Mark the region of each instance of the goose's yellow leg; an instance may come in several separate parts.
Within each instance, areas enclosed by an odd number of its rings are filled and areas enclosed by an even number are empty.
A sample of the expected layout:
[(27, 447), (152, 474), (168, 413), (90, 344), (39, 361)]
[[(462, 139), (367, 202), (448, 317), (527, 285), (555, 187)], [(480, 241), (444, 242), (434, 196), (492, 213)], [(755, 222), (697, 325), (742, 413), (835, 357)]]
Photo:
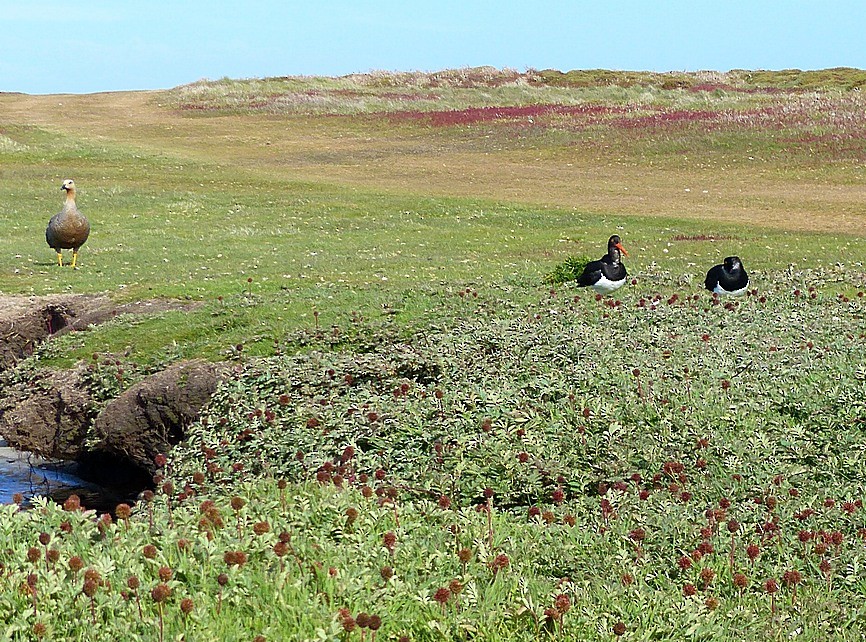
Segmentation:
[(57, 252), (58, 265), (61, 266), (63, 265), (62, 252), (58, 251)]
[(74, 268), (76, 267), (76, 263), (78, 252), (74, 250), (73, 251), (73, 256), (72, 260), (71, 267)]

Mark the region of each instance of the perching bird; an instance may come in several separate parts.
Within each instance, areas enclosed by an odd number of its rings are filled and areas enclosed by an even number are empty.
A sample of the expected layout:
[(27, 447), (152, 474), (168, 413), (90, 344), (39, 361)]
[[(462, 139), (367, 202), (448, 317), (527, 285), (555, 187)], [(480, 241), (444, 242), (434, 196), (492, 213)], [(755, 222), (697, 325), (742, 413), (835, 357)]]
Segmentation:
[(62, 184), (61, 189), (66, 191), (66, 200), (61, 211), (50, 219), (46, 232), (46, 240), (49, 246), (57, 252), (58, 265), (63, 266), (62, 249), (72, 249), (73, 255), (71, 266), (75, 268), (79, 249), (86, 241), (90, 232), (90, 225), (87, 219), (77, 208), (75, 201), (76, 191), (74, 181), (70, 179), (65, 179)]
[(619, 235), (614, 235), (609, 238), (607, 254), (599, 260), (590, 262), (586, 265), (582, 274), (577, 280), (578, 286), (591, 286), (597, 293), (608, 294), (625, 284), (627, 275), (626, 268), (621, 262), (621, 254), (628, 255), (621, 243)]
[(749, 285), (749, 278), (738, 256), (725, 257), (723, 264), (714, 266), (708, 271), (705, 282), (706, 289), (717, 294), (736, 295), (741, 295), (745, 293)]

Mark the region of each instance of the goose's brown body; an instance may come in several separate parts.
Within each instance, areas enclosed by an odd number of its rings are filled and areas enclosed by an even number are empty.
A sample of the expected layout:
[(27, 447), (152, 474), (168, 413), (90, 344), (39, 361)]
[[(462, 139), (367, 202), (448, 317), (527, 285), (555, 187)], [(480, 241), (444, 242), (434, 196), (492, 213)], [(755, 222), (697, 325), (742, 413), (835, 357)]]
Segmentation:
[(49, 246), (56, 251), (58, 258), (58, 264), (62, 266), (62, 250), (71, 248), (73, 252), (72, 267), (76, 266), (77, 255), (80, 248), (87, 240), (90, 232), (90, 225), (87, 219), (77, 208), (75, 201), (75, 183), (68, 179), (63, 181), (61, 188), (66, 191), (66, 200), (61, 211), (50, 219), (46, 232), (46, 240)]

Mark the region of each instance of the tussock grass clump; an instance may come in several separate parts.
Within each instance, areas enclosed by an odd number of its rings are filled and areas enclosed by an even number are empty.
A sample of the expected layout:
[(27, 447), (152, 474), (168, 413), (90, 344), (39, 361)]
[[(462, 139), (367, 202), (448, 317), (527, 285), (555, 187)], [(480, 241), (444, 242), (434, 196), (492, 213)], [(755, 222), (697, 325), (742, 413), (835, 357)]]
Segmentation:
[(569, 256), (562, 262), (556, 265), (553, 270), (544, 276), (544, 282), (553, 285), (558, 285), (576, 280), (582, 274), (585, 267), (592, 259), (587, 256)]

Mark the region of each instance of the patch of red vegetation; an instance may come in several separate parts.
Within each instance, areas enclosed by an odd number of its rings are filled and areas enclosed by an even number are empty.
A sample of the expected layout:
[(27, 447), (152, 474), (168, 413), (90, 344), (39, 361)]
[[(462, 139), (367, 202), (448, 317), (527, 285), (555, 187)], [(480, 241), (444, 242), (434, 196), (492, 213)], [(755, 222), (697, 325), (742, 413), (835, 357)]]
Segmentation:
[(674, 129), (695, 125), (718, 128), (724, 126), (749, 127), (779, 125), (774, 119), (779, 117), (775, 109), (769, 108), (739, 111), (717, 110), (668, 109), (650, 106), (588, 104), (576, 105), (547, 104), (475, 107), (456, 110), (426, 111), (420, 110), (407, 110), (381, 114), (394, 122), (411, 121), (429, 124), (434, 127), (468, 126), (483, 123), (501, 123), (516, 126), (544, 127), (554, 125), (559, 128), (578, 129), (594, 125), (605, 125), (615, 129), (631, 131)]
[(576, 116), (600, 116), (614, 114), (627, 113), (628, 108), (624, 107), (600, 105), (579, 105), (537, 104), (535, 105), (476, 107), (457, 110), (427, 111), (405, 111), (389, 113), (388, 118), (397, 121), (426, 121), (434, 127), (456, 126), (499, 121), (515, 122), (524, 121), (530, 124), (534, 119), (553, 115)]

